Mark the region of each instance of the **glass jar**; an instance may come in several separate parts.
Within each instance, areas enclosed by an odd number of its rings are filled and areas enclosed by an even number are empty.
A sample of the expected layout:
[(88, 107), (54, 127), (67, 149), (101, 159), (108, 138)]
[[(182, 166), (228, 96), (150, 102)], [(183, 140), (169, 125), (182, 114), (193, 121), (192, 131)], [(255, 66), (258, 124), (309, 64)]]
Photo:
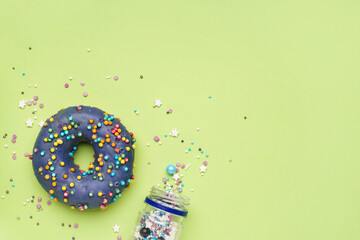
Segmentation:
[(158, 187), (153, 186), (150, 192), (150, 195), (145, 198), (145, 207), (139, 214), (135, 227), (131, 234), (130, 240), (179, 240), (183, 229), (182, 221), (188, 214), (186, 207), (189, 203), (189, 199), (185, 196), (165, 191)]

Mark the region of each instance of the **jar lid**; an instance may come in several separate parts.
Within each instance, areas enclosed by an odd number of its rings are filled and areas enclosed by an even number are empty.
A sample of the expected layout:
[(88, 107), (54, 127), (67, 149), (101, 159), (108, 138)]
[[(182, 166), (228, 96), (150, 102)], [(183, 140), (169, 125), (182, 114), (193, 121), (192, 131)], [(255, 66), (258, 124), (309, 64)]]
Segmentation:
[(164, 202), (159, 201), (155, 201), (151, 199), (148, 197), (146, 197), (145, 202), (146, 203), (154, 207), (176, 215), (186, 217), (188, 213), (188, 211), (186, 210), (181, 210), (174, 208), (169, 207), (162, 204)]

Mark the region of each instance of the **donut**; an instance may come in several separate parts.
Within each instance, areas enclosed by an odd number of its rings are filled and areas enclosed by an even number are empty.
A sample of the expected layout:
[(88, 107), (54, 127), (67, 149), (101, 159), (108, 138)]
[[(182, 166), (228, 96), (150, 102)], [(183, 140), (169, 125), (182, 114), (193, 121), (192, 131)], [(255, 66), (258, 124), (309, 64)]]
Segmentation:
[[(50, 194), (50, 198), (68, 205), (73, 209), (78, 209), (81, 211), (85, 209), (94, 209), (99, 208), (104, 209), (111, 203), (115, 201), (121, 196), (124, 189), (129, 186), (134, 180), (133, 170), (134, 165), (134, 152), (136, 139), (132, 133), (127, 131), (127, 129), (121, 124), (120, 119), (97, 108), (80, 105), (64, 109), (64, 108), (44, 122), (34, 145), (32, 160), (34, 173), (38, 181), (45, 190)], [(73, 156), (81, 142), (86, 142), (91, 144), (95, 153), (93, 162), (91, 162), (86, 170), (81, 170), (74, 162)]]

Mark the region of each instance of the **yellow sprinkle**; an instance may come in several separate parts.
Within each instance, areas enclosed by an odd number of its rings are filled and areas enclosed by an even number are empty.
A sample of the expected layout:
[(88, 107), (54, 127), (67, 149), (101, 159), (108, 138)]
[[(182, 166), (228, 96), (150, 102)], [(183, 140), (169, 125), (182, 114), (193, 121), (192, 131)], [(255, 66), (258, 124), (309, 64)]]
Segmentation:
[(53, 160), (57, 159), (56, 158), (56, 155), (52, 155), (51, 158)]
[(50, 161), (48, 161), (48, 165), (51, 166), (52, 164), (52, 162)]
[(133, 165), (133, 168), (137, 167), (136, 166), (135, 162)]
[(130, 151), (130, 147), (126, 147), (126, 150), (129, 151)]
[(100, 170), (100, 167), (96, 167), (95, 170), (98, 171)]
[(81, 178), (81, 176), (77, 176), (77, 179), (80, 180)]
[(102, 196), (102, 192), (100, 192), (99, 191), (98, 196)]
[(44, 138), (44, 142), (47, 142), (49, 140), (46, 138)]
[(49, 121), (52, 122), (55, 120), (52, 118), (51, 117)]
[(65, 127), (64, 125), (63, 130), (66, 131), (67, 129), (66, 125)]
[(53, 135), (55, 136), (53, 137), (58, 138), (59, 135), (57, 133)]
[(55, 147), (59, 145), (58, 144), (57, 142), (53, 142), (55, 143), (53, 144)]
[(98, 177), (102, 176), (102, 173), (98, 173), (98, 175), (97, 173)]
[(58, 144), (61, 144), (59, 145), (63, 144), (63, 141), (61, 139), (59, 139), (57, 140)]
[(133, 144), (132, 147), (134, 150), (136, 148), (135, 144)]
[(125, 164), (125, 161), (123, 160), (119, 161), (122, 163), (120, 164)]
[(66, 186), (62, 186), (62, 190), (65, 191), (66, 190)]
[(63, 166), (65, 165), (65, 162), (61, 161), (63, 162), (60, 162), (60, 165)]
[(74, 187), (75, 184), (71, 182), (69, 186), (72, 187)]
[(53, 148), (51, 148), (50, 151), (53, 152), (56, 150)]

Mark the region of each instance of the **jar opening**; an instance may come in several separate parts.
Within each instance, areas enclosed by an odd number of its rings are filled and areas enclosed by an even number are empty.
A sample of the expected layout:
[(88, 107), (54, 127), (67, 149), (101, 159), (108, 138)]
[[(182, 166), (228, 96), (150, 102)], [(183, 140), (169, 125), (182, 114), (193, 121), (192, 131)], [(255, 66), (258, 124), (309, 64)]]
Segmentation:
[(153, 186), (148, 197), (146, 197), (145, 202), (150, 205), (176, 215), (182, 216), (186, 216), (188, 212), (186, 206), (189, 205), (189, 200), (190, 199), (185, 196), (179, 196), (181, 195), (175, 193), (167, 192), (159, 188), (160, 187)]

